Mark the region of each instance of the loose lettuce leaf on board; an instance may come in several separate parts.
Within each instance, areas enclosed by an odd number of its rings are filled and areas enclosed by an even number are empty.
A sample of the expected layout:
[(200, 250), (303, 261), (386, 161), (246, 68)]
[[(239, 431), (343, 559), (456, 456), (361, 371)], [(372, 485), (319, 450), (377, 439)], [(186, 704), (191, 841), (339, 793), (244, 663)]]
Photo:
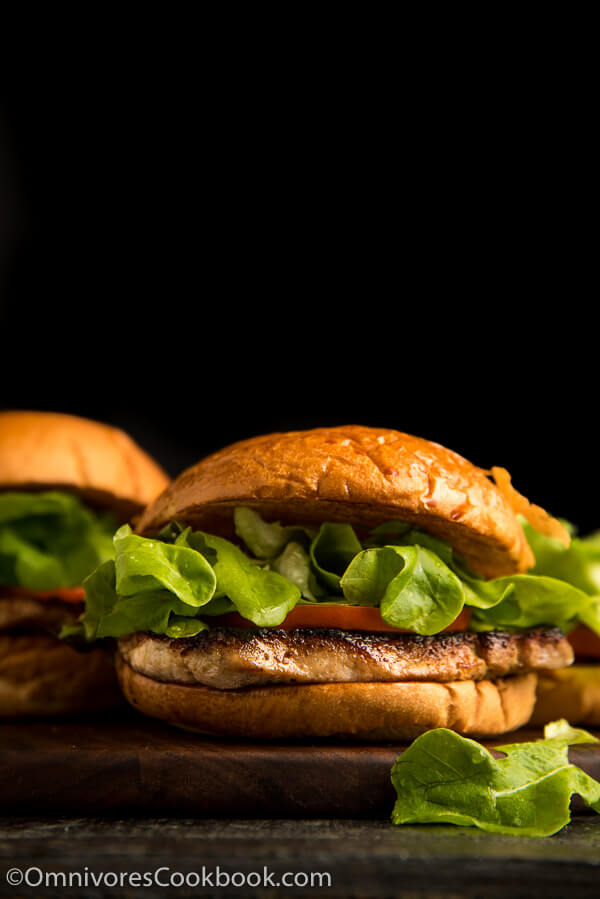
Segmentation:
[(560, 719), (547, 723), (544, 729), (544, 737), (561, 740), (569, 745), (585, 743), (599, 743), (598, 738), (583, 729), (572, 727), (566, 719)]
[(437, 823), (473, 826), (491, 832), (537, 837), (553, 835), (570, 821), (570, 797), (577, 792), (590, 808), (600, 813), (600, 784), (568, 760), (568, 747), (570, 743), (597, 742), (594, 737), (561, 721), (547, 726), (543, 740), (499, 746), (495, 748), (505, 756), (496, 760), (490, 751), (475, 741), (443, 728), (430, 731), (417, 738), (394, 764), (391, 777), (398, 796), (391, 816), (393, 824)]

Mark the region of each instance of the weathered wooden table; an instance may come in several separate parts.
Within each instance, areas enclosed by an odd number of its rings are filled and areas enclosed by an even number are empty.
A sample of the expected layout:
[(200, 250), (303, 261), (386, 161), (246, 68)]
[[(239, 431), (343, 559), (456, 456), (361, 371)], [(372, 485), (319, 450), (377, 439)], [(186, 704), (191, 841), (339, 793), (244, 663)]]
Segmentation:
[[(173, 728), (131, 712), (110, 720), (0, 722), (0, 813), (45, 815), (160, 814), (212, 817), (388, 818), (396, 796), (390, 778), (392, 764), (405, 747), (401, 743), (361, 744), (328, 740), (269, 742), (237, 741), (206, 737)], [(570, 748), (570, 760), (600, 781), (600, 744), (579, 744)], [(523, 729), (483, 743), (492, 748), (499, 744), (540, 738), (541, 729)]]
[[(389, 779), (391, 764), (403, 747), (321, 743), (238, 744), (181, 732), (140, 717), (128, 715), (112, 721), (46, 722), (5, 722), (0, 725), (0, 897), (106, 897), (271, 896), (388, 897), (545, 897), (600, 897), (600, 815), (577, 813), (570, 825), (552, 838), (532, 839), (492, 835), (472, 829), (443, 826), (394, 827), (388, 822), (395, 795)], [(600, 778), (600, 754), (596, 745), (573, 746), (571, 760)], [(540, 732), (524, 731), (493, 741), (499, 743), (540, 736)]]
[[(241, 897), (319, 896), (374, 899), (381, 897), (444, 897), (448, 899), (541, 897), (545, 899), (600, 896), (600, 817), (580, 816), (553, 838), (531, 839), (491, 835), (465, 828), (429, 826), (395, 828), (385, 820), (331, 819), (275, 820), (238, 820), (174, 818), (123, 818), (0, 819), (0, 896), (99, 899), (103, 897), (189, 897), (194, 896)], [(92, 876), (107, 878), (95, 887)], [(16, 883), (14, 870), (21, 872), (21, 883)], [(7, 884), (7, 876), (12, 877), (15, 885)], [(142, 885), (146, 873), (150, 883)]]

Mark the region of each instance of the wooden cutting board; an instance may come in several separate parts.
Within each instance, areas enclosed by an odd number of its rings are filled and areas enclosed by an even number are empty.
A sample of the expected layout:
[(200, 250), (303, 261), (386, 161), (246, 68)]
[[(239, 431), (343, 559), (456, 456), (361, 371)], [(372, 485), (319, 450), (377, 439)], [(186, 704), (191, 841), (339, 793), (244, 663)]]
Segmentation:
[[(267, 743), (230, 741), (205, 737), (172, 728), (131, 712), (121, 718), (69, 721), (3, 722), (0, 726), (0, 807), (4, 813), (33, 814), (76, 814), (137, 813), (247, 817), (389, 817), (396, 795), (389, 778), (392, 764), (405, 747), (400, 744), (359, 744), (324, 741)], [(570, 760), (600, 781), (600, 745), (582, 744), (570, 748)], [(540, 738), (541, 730), (525, 729), (484, 743), (488, 746)]]

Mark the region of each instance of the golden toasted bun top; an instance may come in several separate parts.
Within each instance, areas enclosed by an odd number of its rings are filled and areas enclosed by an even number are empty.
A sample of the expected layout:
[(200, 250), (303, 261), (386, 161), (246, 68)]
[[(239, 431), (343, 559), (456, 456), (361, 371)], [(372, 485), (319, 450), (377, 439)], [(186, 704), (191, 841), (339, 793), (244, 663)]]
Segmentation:
[(166, 473), (124, 432), (109, 425), (67, 414), (29, 411), (0, 412), (0, 489), (67, 489), (81, 494), (87, 501), (119, 510), (125, 518), (138, 511), (155, 498), (170, 482)]
[(239, 504), (253, 507), (267, 519), (291, 523), (341, 521), (372, 526), (392, 519), (407, 521), (445, 540), (467, 559), (473, 570), (490, 577), (528, 569), (534, 561), (522, 529), (508, 499), (481, 469), (441, 445), (393, 430), (353, 425), (266, 435), (243, 440), (212, 454), (181, 474), (142, 515), (137, 529), (142, 533), (154, 532), (174, 517), (209, 532), (231, 535), (232, 509)]

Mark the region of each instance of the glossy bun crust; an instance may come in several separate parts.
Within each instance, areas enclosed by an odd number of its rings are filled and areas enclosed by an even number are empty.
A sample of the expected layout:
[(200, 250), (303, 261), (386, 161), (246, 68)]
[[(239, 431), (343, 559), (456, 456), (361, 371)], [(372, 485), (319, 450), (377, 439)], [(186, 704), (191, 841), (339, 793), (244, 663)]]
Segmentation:
[(174, 517), (198, 528), (229, 537), (232, 533), (232, 509), (238, 505), (252, 506), (268, 520), (296, 523), (342, 521), (370, 526), (393, 519), (409, 522), (447, 541), (466, 558), (473, 570), (488, 577), (528, 570), (534, 561), (517, 517), (505, 497), (481, 469), (441, 445), (393, 430), (354, 425), (260, 436), (241, 441), (216, 452), (182, 473), (139, 519), (139, 533), (153, 533)]
[(514, 730), (529, 721), (535, 700), (536, 675), (532, 673), (491, 681), (368, 683), (343, 683), (272, 686), (234, 690), (222, 690), (196, 685), (184, 685), (160, 682), (135, 671), (117, 655), (116, 669), (125, 698), (140, 712), (179, 727), (214, 735), (255, 739), (340, 736), (365, 740), (378, 739), (409, 740), (431, 728), (446, 727), (463, 734), (494, 735)]
[(115, 674), (112, 653), (101, 647), (82, 653), (50, 634), (36, 633), (9, 633), (0, 635), (0, 718), (50, 717), (102, 711), (123, 705), (123, 701)]
[(109, 425), (67, 414), (25, 411), (0, 412), (0, 490), (63, 489), (77, 492), (90, 504), (110, 507), (120, 511), (123, 520), (137, 512), (156, 497), (170, 483), (167, 474), (124, 432)]

